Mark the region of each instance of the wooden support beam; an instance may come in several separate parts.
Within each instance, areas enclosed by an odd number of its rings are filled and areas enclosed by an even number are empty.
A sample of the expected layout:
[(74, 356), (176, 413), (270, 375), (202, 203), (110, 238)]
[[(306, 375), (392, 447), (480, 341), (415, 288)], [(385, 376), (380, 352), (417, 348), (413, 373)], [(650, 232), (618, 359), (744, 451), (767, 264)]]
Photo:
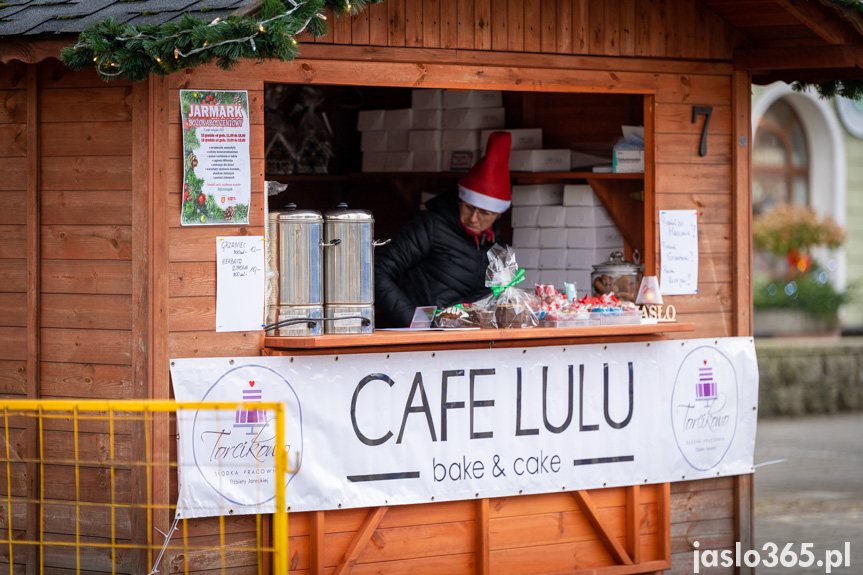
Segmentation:
[(632, 565), (633, 561), (627, 552), (603, 522), (599, 516), (598, 510), (595, 506), (592, 499), (586, 490), (572, 491), (572, 495), (575, 499), (585, 517), (595, 530), (598, 537), (617, 564), (628, 565)]
[(789, 70), (796, 70), (812, 68), (823, 69), (853, 68), (863, 64), (863, 48), (855, 46), (843, 46), (764, 48), (742, 48), (735, 51), (733, 61), (735, 70), (762, 71)]
[(641, 524), (640, 501), (640, 485), (626, 486), (626, 548), (627, 552), (632, 559), (633, 563), (638, 564), (640, 561), (640, 528)]
[[(38, 66), (30, 63), (27, 67), (27, 108), (26, 112), (27, 156), (26, 221), (27, 289), (27, 321), (26, 396), (30, 401), (40, 398), (40, 292), (40, 246), (41, 224), (39, 121)], [(35, 418), (27, 417), (25, 434), (26, 472), (27, 487), (26, 541), (41, 541), (40, 522), (40, 505), (41, 495), (40, 466), (36, 463), (41, 454), (39, 429)], [(39, 572), (39, 549), (35, 546), (27, 546), (26, 574), (30, 575)], [(8, 520), (11, 526), (11, 509), (7, 509), (9, 516)]]
[(658, 533), (659, 541), (660, 555), (668, 564), (669, 568), (671, 564), (671, 535), (670, 530), (671, 500), (670, 483), (657, 484), (657, 506), (660, 516), (658, 529), (662, 531)]
[(315, 511), (311, 513), (310, 546), (309, 552), (310, 556), (310, 575), (323, 575), (325, 565), (324, 560), (325, 538), (325, 511)]
[[(754, 544), (753, 529), (754, 515), (753, 511), (754, 497), (754, 474), (745, 474), (734, 477), (735, 535), (735, 540), (741, 543), (743, 551), (752, 549)], [(755, 575), (755, 568), (742, 565), (736, 569), (736, 575)]]
[(807, 27), (830, 44), (844, 44), (858, 41), (858, 36), (853, 29), (844, 22), (832, 11), (820, 3), (807, 0), (774, 0), (774, 2), (791, 14)]
[(476, 567), (475, 571), (476, 575), (490, 575), (491, 571), (490, 564), (489, 520), (489, 500), (485, 498), (476, 501), (475, 511), (475, 530), (476, 538), (475, 545)]
[(739, 71), (732, 75), (732, 203), (732, 273), (732, 297), (733, 323), (731, 336), (751, 336), (753, 332), (752, 317), (752, 291), (751, 287), (752, 269), (751, 225), (752, 215), (751, 184), (750, 172), (752, 147), (751, 118), (751, 77), (747, 72)]
[(370, 509), (368, 514), (362, 525), (355, 535), (333, 571), (333, 575), (343, 575), (350, 573), (356, 562), (366, 545), (370, 540), (389, 508), (385, 506)]

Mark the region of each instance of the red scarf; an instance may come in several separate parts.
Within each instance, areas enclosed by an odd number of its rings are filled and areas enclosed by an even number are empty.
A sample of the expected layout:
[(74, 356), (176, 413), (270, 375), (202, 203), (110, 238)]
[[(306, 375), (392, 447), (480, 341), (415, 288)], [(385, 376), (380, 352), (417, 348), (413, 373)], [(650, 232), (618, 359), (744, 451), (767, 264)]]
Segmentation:
[(481, 246), (481, 239), (488, 242), (494, 242), (495, 236), (491, 226), (484, 232), (477, 234), (471, 231), (460, 222), (465, 232), (469, 235), (474, 238), (477, 247)]

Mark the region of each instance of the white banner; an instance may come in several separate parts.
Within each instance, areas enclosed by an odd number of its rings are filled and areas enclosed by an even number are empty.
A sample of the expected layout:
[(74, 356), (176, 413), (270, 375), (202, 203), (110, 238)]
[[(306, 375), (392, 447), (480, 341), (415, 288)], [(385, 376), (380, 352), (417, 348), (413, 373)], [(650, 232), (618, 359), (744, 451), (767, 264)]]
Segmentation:
[[(283, 401), (287, 409), (286, 438), (289, 461), (300, 470), (287, 479), (287, 500), (292, 512), (468, 499), (686, 480), (752, 472), (757, 413), (758, 371), (752, 338), (715, 339), (525, 348), (285, 357), (257, 357), (172, 360), (171, 374), (177, 401)], [(177, 509), (180, 517), (274, 512), (273, 455), (275, 432), (267, 412), (247, 408), (217, 415), (212, 411), (178, 413), (180, 493)]]

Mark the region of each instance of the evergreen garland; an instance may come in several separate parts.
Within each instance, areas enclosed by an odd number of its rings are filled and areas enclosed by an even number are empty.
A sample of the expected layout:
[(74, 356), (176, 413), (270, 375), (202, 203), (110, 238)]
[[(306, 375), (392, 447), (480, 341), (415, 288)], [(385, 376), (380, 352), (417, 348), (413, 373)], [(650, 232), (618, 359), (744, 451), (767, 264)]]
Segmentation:
[(81, 32), (76, 44), (63, 49), (61, 57), (65, 65), (78, 71), (93, 67), (105, 81), (122, 76), (133, 82), (145, 80), (150, 74), (166, 75), (188, 67), (196, 67), (215, 61), (220, 68), (228, 70), (241, 59), (266, 59), (293, 60), (299, 52), (296, 36), (305, 31), (317, 37), (327, 33), (324, 12), (328, 7), (337, 16), (354, 14), (369, 4), (379, 3), (384, 0), (287, 0), (287, 5), (279, 0), (263, 0), (254, 16), (232, 15), (224, 19), (217, 18), (208, 23), (185, 14), (179, 21), (139, 26), (118, 23), (111, 19), (91, 25)]

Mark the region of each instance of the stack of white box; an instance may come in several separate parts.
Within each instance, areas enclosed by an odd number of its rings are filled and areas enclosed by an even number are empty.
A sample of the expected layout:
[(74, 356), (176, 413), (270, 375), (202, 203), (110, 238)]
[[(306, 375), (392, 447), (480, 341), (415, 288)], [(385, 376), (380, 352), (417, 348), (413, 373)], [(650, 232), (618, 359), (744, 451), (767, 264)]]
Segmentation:
[(526, 270), (524, 288), (530, 290), (534, 284), (551, 284), (562, 293), (565, 282), (576, 282), (579, 298), (589, 292), (592, 266), (607, 260), (611, 251), (623, 250), (623, 238), (589, 185), (542, 184), (525, 186), (513, 186), (512, 224), (513, 228), (513, 246), (519, 266)]
[(386, 110), (367, 110), (359, 112), (358, 128), (361, 132), (362, 172), (396, 171), (434, 172), (456, 170), (468, 170), (480, 157), (480, 130), (500, 127), (506, 124), (501, 91), (474, 90), (468, 91), (448, 91), (440, 89), (413, 89), (412, 94), (412, 106), (408, 109)]

